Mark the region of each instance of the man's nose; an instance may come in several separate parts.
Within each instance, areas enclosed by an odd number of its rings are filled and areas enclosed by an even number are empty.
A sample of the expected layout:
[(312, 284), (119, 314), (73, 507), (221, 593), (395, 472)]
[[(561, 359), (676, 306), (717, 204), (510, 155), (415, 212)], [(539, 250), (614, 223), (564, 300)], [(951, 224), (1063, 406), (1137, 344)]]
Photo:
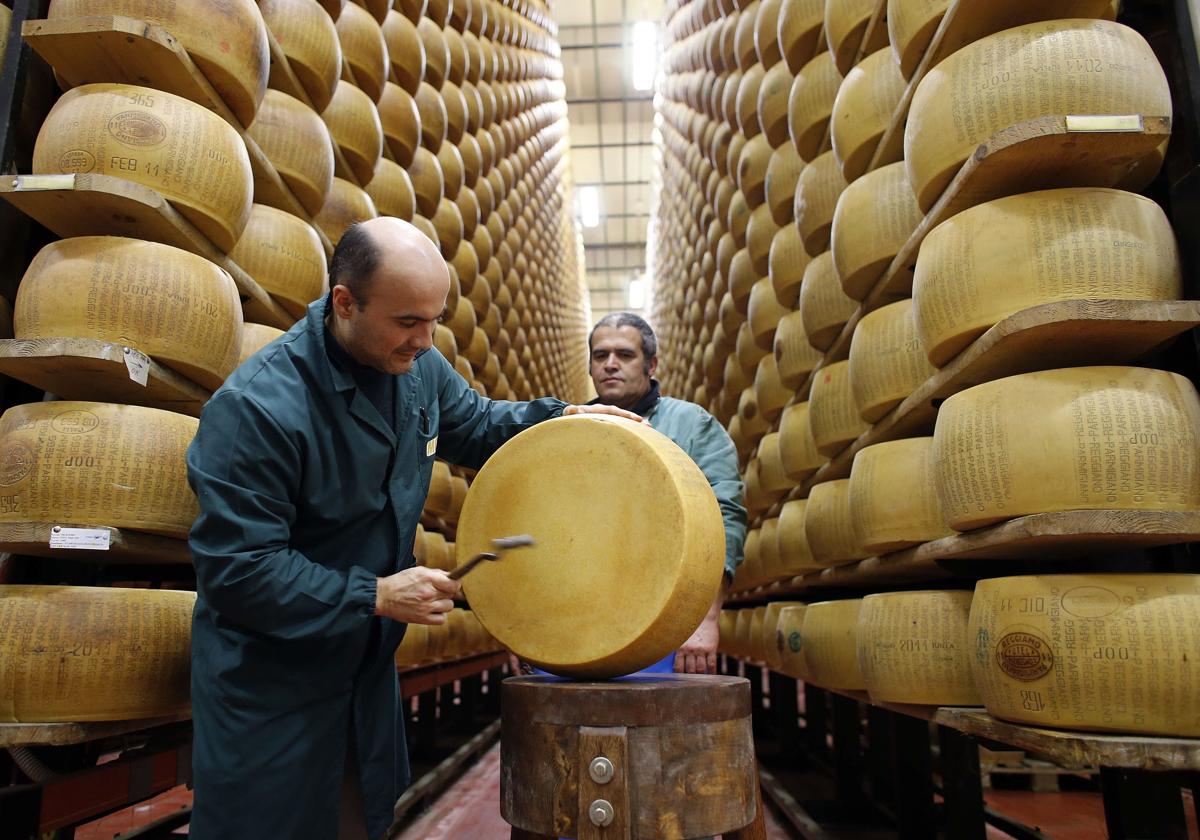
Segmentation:
[(619, 366), (617, 358), (615, 354), (610, 354), (604, 358), (604, 368), (607, 370), (618, 370)]
[(429, 330), (425, 331), (416, 330), (416, 340), (414, 343), (421, 349), (426, 349), (432, 346), (436, 327), (435, 325), (431, 325)]

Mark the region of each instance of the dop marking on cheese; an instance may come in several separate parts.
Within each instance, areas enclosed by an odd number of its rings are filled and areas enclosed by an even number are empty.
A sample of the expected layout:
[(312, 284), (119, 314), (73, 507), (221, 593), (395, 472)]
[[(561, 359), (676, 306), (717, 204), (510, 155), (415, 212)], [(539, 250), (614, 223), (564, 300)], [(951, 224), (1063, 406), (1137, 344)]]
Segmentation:
[(1025, 682), (1033, 682), (1045, 676), (1053, 667), (1054, 658), (1048, 643), (1033, 633), (1022, 631), (1009, 633), (1000, 638), (996, 647), (996, 658), (1001, 669), (1010, 677)]

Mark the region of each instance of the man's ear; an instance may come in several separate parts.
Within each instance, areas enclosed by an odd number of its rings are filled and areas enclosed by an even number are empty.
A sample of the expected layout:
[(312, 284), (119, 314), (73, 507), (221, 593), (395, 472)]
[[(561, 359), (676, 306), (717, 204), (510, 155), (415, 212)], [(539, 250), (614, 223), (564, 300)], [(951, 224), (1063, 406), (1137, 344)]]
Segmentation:
[(649, 361), (648, 371), (648, 375), (652, 376), (656, 373), (658, 362), (658, 357), (653, 355)]
[(354, 296), (346, 286), (339, 284), (331, 288), (332, 303), (335, 314), (343, 318), (348, 318), (351, 316), (356, 303)]

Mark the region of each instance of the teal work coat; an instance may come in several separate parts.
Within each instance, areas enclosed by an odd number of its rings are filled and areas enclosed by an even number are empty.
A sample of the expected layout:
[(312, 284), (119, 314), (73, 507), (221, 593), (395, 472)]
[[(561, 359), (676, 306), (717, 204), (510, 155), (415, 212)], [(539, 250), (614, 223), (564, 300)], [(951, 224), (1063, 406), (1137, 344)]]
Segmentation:
[(411, 372), (397, 378), (393, 425), (389, 427), (366, 395), (327, 356), (323, 320), (329, 298), (310, 305), (306, 318), (235, 371), (204, 408), (196, 438), (187, 452), (188, 477), (201, 509), (190, 536), (198, 589), (192, 634), (193, 769), (196, 796), (190, 835), (195, 840), (235, 840), (270, 837), (322, 840), (337, 837), (339, 799), (348, 733), (354, 732), (366, 821), (371, 837), (381, 836), (391, 824), (393, 805), (410, 780), (394, 655), (407, 625), (373, 616), (377, 579), (413, 565), (411, 547), (428, 488), (435, 453), (453, 463), (477, 468), (506, 440), (535, 423), (560, 415), (566, 404), (549, 398), (518, 404), (479, 397), (435, 349), (418, 357)]

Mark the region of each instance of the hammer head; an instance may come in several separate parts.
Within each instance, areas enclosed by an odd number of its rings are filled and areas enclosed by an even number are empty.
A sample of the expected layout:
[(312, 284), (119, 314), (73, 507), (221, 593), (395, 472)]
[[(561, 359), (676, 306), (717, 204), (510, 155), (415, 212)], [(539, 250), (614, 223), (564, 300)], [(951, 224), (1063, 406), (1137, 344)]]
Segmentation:
[(534, 546), (535, 540), (529, 535), (519, 535), (515, 536), (494, 539), (491, 544), (499, 551), (507, 550), (522, 547)]

